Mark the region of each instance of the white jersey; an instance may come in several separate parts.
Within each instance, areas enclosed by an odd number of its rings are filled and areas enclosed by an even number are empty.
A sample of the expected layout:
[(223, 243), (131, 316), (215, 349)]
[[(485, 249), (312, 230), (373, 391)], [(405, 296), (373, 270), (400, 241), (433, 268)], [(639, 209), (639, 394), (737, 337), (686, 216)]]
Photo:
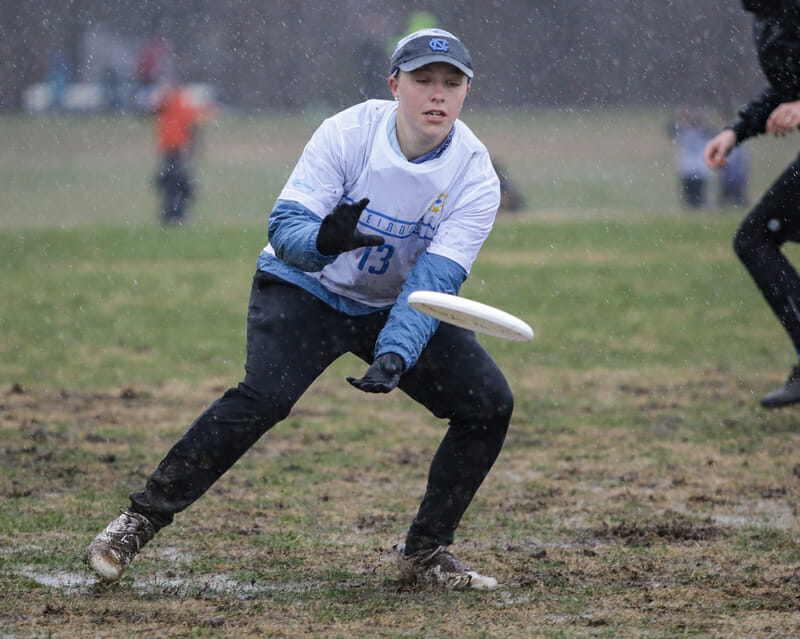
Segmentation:
[[(383, 307), (394, 303), (411, 268), (424, 250), (452, 259), (468, 273), (493, 224), (500, 201), (499, 183), (486, 148), (463, 122), (456, 120), (452, 141), (441, 157), (419, 164), (410, 163), (391, 147), (388, 130), (395, 118), (397, 105), (394, 101), (371, 100), (346, 110), (324, 121), (311, 138), (279, 197), (300, 203), (321, 218), (331, 213), (340, 202), (369, 198), (370, 202), (360, 217), (360, 232), (384, 236), (385, 244), (346, 252), (320, 271), (307, 273), (331, 291), (373, 307)], [(267, 245), (266, 252), (274, 254), (272, 247)]]

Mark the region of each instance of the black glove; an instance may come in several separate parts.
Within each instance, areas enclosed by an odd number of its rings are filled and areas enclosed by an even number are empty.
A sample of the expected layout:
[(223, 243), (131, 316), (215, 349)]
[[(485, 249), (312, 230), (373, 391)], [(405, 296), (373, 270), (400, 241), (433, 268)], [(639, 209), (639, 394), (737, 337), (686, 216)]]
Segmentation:
[(365, 198), (353, 204), (342, 203), (335, 208), (331, 214), (323, 218), (319, 230), (316, 243), (317, 250), (324, 255), (335, 255), (361, 247), (382, 245), (385, 240), (381, 235), (370, 235), (364, 234), (357, 230), (357, 225), (361, 214), (370, 200)]
[(357, 379), (352, 377), (348, 377), (347, 381), (357, 388), (365, 392), (378, 393), (387, 393), (396, 387), (403, 372), (405, 366), (405, 362), (398, 354), (391, 352), (378, 356), (361, 379)]

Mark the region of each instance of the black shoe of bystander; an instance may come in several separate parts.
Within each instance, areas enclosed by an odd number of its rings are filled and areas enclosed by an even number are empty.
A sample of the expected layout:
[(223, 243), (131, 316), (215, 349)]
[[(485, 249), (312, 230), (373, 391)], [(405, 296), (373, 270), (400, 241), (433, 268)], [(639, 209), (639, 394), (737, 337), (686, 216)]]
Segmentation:
[(769, 393), (761, 399), (761, 404), (763, 408), (778, 408), (800, 403), (800, 365), (794, 367), (784, 386), (776, 390)]

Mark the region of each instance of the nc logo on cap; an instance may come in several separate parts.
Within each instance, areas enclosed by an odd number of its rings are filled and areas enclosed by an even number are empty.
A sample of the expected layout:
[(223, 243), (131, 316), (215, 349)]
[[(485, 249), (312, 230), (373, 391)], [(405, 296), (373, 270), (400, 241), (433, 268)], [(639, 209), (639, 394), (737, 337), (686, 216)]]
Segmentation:
[(429, 41), (429, 47), (434, 51), (448, 52), (449, 48), (447, 40), (442, 38), (434, 38)]

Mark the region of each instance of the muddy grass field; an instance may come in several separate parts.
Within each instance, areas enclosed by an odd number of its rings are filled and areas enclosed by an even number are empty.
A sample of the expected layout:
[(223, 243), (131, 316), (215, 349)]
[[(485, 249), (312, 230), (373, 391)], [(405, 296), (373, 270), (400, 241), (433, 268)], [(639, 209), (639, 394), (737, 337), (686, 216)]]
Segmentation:
[[(219, 386), (109, 389), (101, 393), (43, 394), (22, 388), (5, 388), (0, 406), (4, 472), (0, 484), (6, 533), (2, 537), (2, 635), (9, 637), (237, 636), (516, 637), (608, 637), (641, 636), (794, 637), (800, 627), (800, 564), (797, 541), (796, 507), (800, 486), (795, 419), (762, 415), (747, 405), (749, 390), (710, 370), (690, 380), (656, 382), (629, 375), (572, 374), (559, 380), (572, 394), (562, 427), (538, 428), (534, 413), (518, 413), (502, 456), (463, 523), (455, 548), (459, 556), (498, 577), (502, 587), (489, 594), (455, 594), (409, 588), (398, 581), (390, 554), (412, 516), (441, 427), (403, 398), (358, 399), (333, 375), (322, 381), (289, 419), (264, 438), (211, 492), (148, 545), (118, 586), (99, 585), (81, 564), (84, 545), (112, 518), (126, 491), (138, 488), (161, 454)], [(745, 398), (732, 416), (719, 425), (723, 436), (697, 439), (687, 415), (691, 403), (713, 404), (730, 395)], [(535, 374), (517, 381), (517, 392), (540, 394)], [(601, 426), (611, 412), (626, 426)], [(745, 427), (751, 435), (735, 437)]]
[[(622, 161), (630, 113), (591, 138), (597, 122), (556, 116), (533, 126), (530, 140), (510, 141), (508, 129), (479, 122), (527, 185), (540, 180), (546, 197), (572, 196), (566, 209), (538, 201), (530, 186), (527, 211), (500, 218), (462, 294), (506, 308), (530, 321), (537, 335), (529, 345), (482, 339), (506, 373), (517, 401), (506, 446), (463, 521), (453, 550), (460, 559), (499, 579), (501, 586), (492, 593), (449, 593), (409, 587), (398, 580), (391, 549), (404, 535), (424, 489), (427, 467), (446, 427), (397, 391), (381, 397), (360, 393), (344, 381), (365, 368), (356, 358), (343, 358), (324, 374), (284, 421), (269, 433), (202, 498), (148, 544), (118, 585), (100, 585), (83, 565), (83, 551), (206, 405), (240, 379), (249, 277), (265, 237), (252, 204), (257, 180), (248, 174), (251, 124), (233, 123), (209, 132), (208, 149), (226, 149), (224, 160), (207, 154), (204, 206), (225, 201), (216, 188), (231, 179), (242, 197), (225, 203), (240, 216), (222, 220), (199, 208), (192, 226), (169, 233), (153, 227), (148, 198), (133, 187), (149, 166), (146, 144), (134, 142), (131, 157), (99, 157), (80, 140), (117, 136), (102, 123), (61, 123), (45, 137), (61, 141), (46, 158), (0, 143), (0, 176), (13, 186), (0, 238), (2, 261), (0, 333), (0, 637), (800, 637), (800, 501), (800, 409), (764, 411), (758, 398), (783, 382), (793, 362), (787, 341), (730, 252), (730, 238), (743, 211), (680, 212), (673, 206), (638, 211), (635, 194), (621, 193), (603, 154)], [(629, 168), (645, 203), (673, 186), (656, 185), (672, 150), (640, 125)], [(100, 181), (103, 170), (117, 171), (116, 189), (93, 190), (99, 204), (89, 210), (83, 185)], [(0, 131), (19, 129), (21, 140), (44, 135), (40, 124), (13, 121)], [(122, 199), (137, 211), (130, 220), (105, 219), (98, 211), (115, 211)], [(525, 147), (540, 141), (545, 161), (525, 163)], [(573, 147), (550, 144), (557, 128), (574, 132)], [(64, 215), (47, 223), (42, 211), (60, 198)], [(22, 193), (42, 210), (26, 226)], [(34, 167), (58, 168), (51, 191)], [(571, 162), (577, 143), (598, 152)]]

